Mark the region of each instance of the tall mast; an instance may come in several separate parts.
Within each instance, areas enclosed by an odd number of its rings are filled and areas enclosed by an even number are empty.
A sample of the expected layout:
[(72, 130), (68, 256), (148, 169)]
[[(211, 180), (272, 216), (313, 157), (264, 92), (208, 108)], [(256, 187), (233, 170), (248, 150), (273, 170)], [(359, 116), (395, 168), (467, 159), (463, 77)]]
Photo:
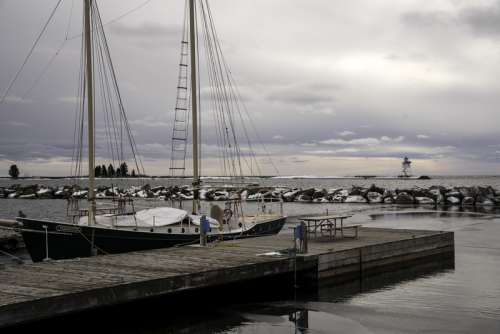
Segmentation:
[(94, 105), (93, 100), (93, 81), (91, 37), (91, 16), (92, 0), (85, 0), (85, 36), (86, 70), (87, 96), (88, 120), (88, 200), (88, 222), (90, 226), (94, 223), (95, 207), (94, 184), (95, 172), (94, 165), (95, 167), (94, 144), (94, 113), (93, 109)]
[(195, 0), (189, 0), (190, 22), (190, 42), (191, 74), (191, 87), (192, 121), (193, 143), (193, 186), (194, 190), (193, 203), (193, 208), (192, 210), (193, 214), (197, 214), (197, 208), (199, 197), (199, 187), (200, 183), (198, 153), (199, 153), (198, 142), (198, 113), (197, 106), (198, 108), (197, 93), (197, 75), (196, 54), (197, 56), (196, 47), (196, 28), (195, 5)]

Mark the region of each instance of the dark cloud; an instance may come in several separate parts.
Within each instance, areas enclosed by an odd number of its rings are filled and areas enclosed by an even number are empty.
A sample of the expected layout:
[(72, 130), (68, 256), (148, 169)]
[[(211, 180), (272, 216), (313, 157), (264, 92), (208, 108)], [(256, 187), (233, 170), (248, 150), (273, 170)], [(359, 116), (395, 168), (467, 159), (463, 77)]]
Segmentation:
[[(258, 141), (263, 142), (282, 167), (294, 166), (291, 172), (307, 174), (306, 166), (320, 166), (322, 157), (347, 157), (399, 157), (406, 154), (418, 159), (461, 159), (469, 161), (499, 161), (498, 133), (500, 94), (500, 81), (497, 75), (499, 48), (484, 37), (497, 38), (500, 30), (500, 1), (488, 5), (455, 1), (445, 6), (437, 2), (408, 1), (404, 2), (386, 1), (333, 2), (326, 0), (304, 3), (285, 0), (239, 2), (219, 0), (212, 3), (222, 48), (259, 135), (250, 135), (260, 155), (264, 155)], [(157, 1), (105, 27), (126, 110), (141, 154), (147, 162), (168, 159), (177, 80), (183, 10), (182, 3)], [(26, 161), (56, 157), (70, 158), (72, 152), (75, 99), (79, 67), (80, 38), (69, 41), (37, 86), (23, 99), (28, 89), (61, 43), (67, 26), (71, 0), (63, 5), (6, 102), (0, 106), (0, 158)], [(0, 13), (0, 94), (9, 83), (49, 12), (47, 4), (33, 0), (3, 1)], [(214, 124), (209, 110), (210, 98), (204, 64), (201, 78), (204, 152), (211, 157), (217, 156)], [(100, 1), (104, 23), (108, 22), (137, 5), (136, 1), (122, 0)], [(78, 35), (81, 24), (81, 6), (75, 6), (69, 36)], [(107, 156), (104, 143), (98, 143), (99, 156)], [(97, 128), (103, 128), (102, 116), (97, 116)], [(279, 10), (282, 15), (266, 15)]]
[(267, 99), (272, 102), (275, 102), (287, 104), (308, 105), (313, 104), (313, 105), (317, 104), (334, 103), (335, 99), (334, 94), (335, 94), (335, 90), (328, 87), (306, 86), (302, 87), (285, 87), (275, 90), (267, 95)]
[(413, 26), (424, 29), (429, 28), (438, 28), (443, 27), (448, 25), (454, 21), (452, 17), (449, 12), (439, 11), (425, 11), (427, 12), (419, 11), (409, 11), (411, 12), (404, 13), (401, 17), (402, 22), (408, 25)]
[(473, 32), (482, 35), (491, 35), (495, 36), (500, 34), (500, 1), (497, 2), (489, 6), (485, 6), (481, 7), (477, 6), (473, 6), (463, 9), (459, 14), (459, 19), (463, 22), (468, 25)]
[(111, 25), (109, 29), (112, 34), (122, 36), (128, 38), (153, 39), (167, 39), (165, 38), (176, 40), (180, 42), (182, 35), (182, 27), (175, 25), (164, 25), (156, 23), (146, 22), (136, 26), (132, 26), (122, 23), (118, 23)]
[(474, 34), (481, 36), (495, 36), (500, 34), (500, 1), (496, 1), (487, 5), (468, 5), (461, 7), (457, 7), (455, 11), (434, 11), (430, 10), (426, 11), (417, 10), (404, 13), (401, 17), (401, 21), (407, 25), (422, 29), (434, 29), (432, 30), (447, 29), (450, 27), (460, 28), (464, 27), (469, 29)]

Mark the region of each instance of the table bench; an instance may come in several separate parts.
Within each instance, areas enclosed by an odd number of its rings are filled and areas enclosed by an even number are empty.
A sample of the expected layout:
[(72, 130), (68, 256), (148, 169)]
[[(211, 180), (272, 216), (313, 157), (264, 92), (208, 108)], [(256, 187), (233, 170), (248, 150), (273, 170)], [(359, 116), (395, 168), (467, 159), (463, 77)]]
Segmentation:
[(298, 218), (306, 224), (308, 235), (313, 235), (316, 239), (318, 232), (323, 236), (326, 232), (331, 239), (337, 237), (337, 231), (340, 231), (340, 236), (344, 238), (344, 229), (354, 229), (354, 234), (353, 238), (358, 238), (360, 225), (350, 225), (344, 226), (344, 221), (353, 215), (326, 215), (328, 216), (306, 217)]

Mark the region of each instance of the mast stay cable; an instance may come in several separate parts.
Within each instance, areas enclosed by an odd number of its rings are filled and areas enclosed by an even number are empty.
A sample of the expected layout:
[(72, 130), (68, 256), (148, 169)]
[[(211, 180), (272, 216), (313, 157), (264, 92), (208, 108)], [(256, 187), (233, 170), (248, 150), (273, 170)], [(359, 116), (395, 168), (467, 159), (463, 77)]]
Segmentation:
[(11, 81), (7, 88), (0, 99), (0, 104), (2, 104), (5, 100), (10, 91), (14, 84), (17, 80), (34, 51), (39, 41), (45, 32), (48, 26), (62, 1), (63, 0), (58, 0), (55, 6), (52, 10), (49, 17), (45, 23), (42, 29), (39, 33), (27, 55), (24, 60), (22, 64)]

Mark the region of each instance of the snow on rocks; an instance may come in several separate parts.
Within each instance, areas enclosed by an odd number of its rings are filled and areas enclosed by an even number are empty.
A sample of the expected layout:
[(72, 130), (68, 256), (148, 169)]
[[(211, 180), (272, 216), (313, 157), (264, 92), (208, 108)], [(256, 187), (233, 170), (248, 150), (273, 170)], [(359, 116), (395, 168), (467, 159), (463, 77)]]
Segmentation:
[[(313, 188), (281, 187), (261, 187), (255, 186), (243, 187), (201, 187), (200, 194), (201, 200), (210, 201), (223, 201), (238, 199), (249, 201), (275, 201), (313, 203), (347, 203), (380, 204), (415, 205), (439, 205), (453, 207), (469, 207), (473, 206), (484, 207), (500, 206), (500, 192), (493, 188), (481, 186), (473, 187), (454, 187), (432, 186), (427, 188), (419, 187), (400, 189), (388, 189), (375, 185), (368, 187), (355, 186), (342, 188)], [(95, 191), (97, 198), (105, 198), (128, 197), (144, 199), (177, 200), (193, 200), (193, 186), (165, 186), (159, 185), (152, 187), (148, 184), (141, 186), (131, 186), (124, 189), (116, 186), (99, 186)], [(84, 200), (88, 195), (88, 188), (76, 186), (59, 186), (35, 185), (14, 185), (7, 187), (0, 187), (0, 199), (66, 199), (71, 197)]]
[(435, 202), (432, 198), (428, 197), (415, 197), (416, 203), (422, 205), (434, 205), (435, 203)]
[(366, 203), (368, 202), (366, 198), (360, 195), (351, 195), (346, 198), (344, 202), (347, 203)]

